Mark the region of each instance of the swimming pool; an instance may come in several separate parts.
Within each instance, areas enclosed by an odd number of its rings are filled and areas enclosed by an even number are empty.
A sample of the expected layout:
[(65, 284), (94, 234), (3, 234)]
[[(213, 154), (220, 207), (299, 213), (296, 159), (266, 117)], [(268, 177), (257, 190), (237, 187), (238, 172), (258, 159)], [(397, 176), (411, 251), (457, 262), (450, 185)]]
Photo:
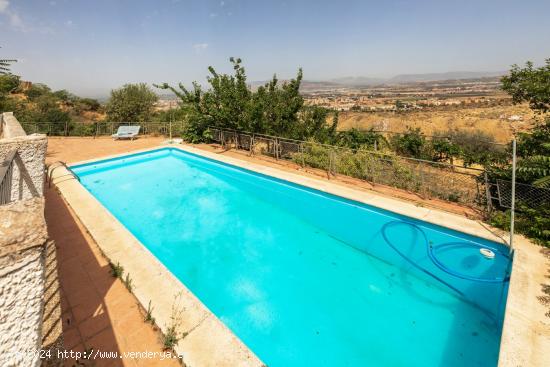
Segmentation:
[[(160, 150), (72, 167), (84, 186), (257, 355), (269, 366), (401, 366), (495, 366), (497, 362), (511, 258), (505, 246), (273, 178), (173, 149)], [(489, 249), (496, 256), (492, 259), (481, 256), (480, 249)]]

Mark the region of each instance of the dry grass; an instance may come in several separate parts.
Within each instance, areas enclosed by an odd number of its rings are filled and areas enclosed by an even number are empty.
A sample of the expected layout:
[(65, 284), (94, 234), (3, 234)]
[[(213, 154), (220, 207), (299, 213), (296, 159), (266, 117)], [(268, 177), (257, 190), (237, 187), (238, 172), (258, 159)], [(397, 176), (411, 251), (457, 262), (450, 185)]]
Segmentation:
[[(345, 130), (353, 128), (366, 129), (373, 127), (378, 130), (401, 132), (406, 130), (407, 126), (414, 127), (420, 127), (425, 134), (434, 135), (449, 130), (481, 130), (494, 136), (495, 140), (502, 143), (510, 140), (514, 128), (520, 131), (530, 130), (534, 122), (534, 116), (527, 105), (506, 106), (467, 108), (452, 110), (416, 111), (396, 113), (388, 112), (369, 113), (365, 112), (340, 112), (339, 130)], [(511, 121), (506, 118), (512, 115), (519, 115), (523, 117), (523, 121)]]

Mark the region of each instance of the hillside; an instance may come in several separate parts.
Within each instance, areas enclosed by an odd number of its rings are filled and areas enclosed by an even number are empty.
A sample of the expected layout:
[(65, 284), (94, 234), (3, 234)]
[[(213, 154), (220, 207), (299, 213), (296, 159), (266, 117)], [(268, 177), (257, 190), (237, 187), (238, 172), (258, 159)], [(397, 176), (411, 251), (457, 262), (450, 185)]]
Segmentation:
[[(449, 130), (480, 130), (493, 135), (496, 141), (502, 143), (510, 141), (514, 129), (521, 131), (529, 130), (534, 122), (534, 116), (526, 104), (518, 106), (501, 106), (481, 108), (470, 108), (450, 110), (424, 111), (410, 111), (397, 113), (389, 112), (340, 112), (338, 130), (345, 130), (353, 128), (364, 129), (374, 128), (376, 130), (402, 132), (406, 130), (407, 126), (414, 127), (420, 127), (425, 134), (434, 135)], [(515, 122), (511, 116), (521, 116), (522, 120)]]

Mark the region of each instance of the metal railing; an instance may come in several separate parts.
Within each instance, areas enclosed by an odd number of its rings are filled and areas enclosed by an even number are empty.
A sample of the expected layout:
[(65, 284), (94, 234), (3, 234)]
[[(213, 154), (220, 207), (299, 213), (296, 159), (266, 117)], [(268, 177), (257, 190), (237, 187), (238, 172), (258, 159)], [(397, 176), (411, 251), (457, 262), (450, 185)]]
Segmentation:
[(15, 159), (17, 155), (17, 149), (14, 149), (8, 153), (8, 154), (2, 162), (0, 166), (0, 205), (4, 205), (11, 202), (12, 190), (12, 186), (13, 170)]
[[(550, 189), (548, 188), (542, 187), (516, 182), (515, 187), (515, 201), (519, 204), (531, 208), (536, 208), (541, 206), (550, 205)], [(512, 182), (508, 180), (497, 179), (496, 182), (491, 184), (491, 198), (493, 203), (503, 208), (511, 208), (512, 200)]]
[(327, 177), (342, 175), (366, 181), (374, 185), (387, 186), (415, 193), (424, 198), (434, 198), (454, 202), (477, 209), (486, 209), (490, 197), (487, 188), (489, 184), (485, 170), (441, 162), (436, 162), (365, 149), (357, 149), (283, 138), (274, 136), (216, 128), (209, 128), (212, 139), (226, 148), (234, 148), (248, 151), (250, 155), (264, 155), (280, 160), (288, 160), (302, 166), (326, 171)]
[(172, 122), (173, 123), (165, 122), (73, 122), (19, 122), (27, 134), (39, 133), (51, 136), (88, 136), (93, 137), (110, 135), (115, 134), (119, 126), (130, 125), (141, 125), (139, 135), (169, 135), (171, 129), (173, 135), (177, 135), (183, 130), (184, 124), (182, 121)]

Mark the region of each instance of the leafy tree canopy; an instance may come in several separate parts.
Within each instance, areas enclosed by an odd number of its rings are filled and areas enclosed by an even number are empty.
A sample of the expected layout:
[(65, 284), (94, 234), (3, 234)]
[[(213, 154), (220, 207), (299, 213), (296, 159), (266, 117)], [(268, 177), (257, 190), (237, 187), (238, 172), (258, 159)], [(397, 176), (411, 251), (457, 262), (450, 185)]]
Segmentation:
[(402, 155), (407, 156), (418, 158), (424, 158), (424, 150), (426, 146), (426, 138), (422, 133), (420, 128), (415, 128), (407, 127), (407, 131), (403, 134), (395, 135), (392, 139), (392, 144), (394, 149), (397, 153)]
[(10, 68), (13, 63), (17, 62), (17, 60), (13, 59), (0, 59), (0, 75), (10, 74)]
[(7, 94), (11, 92), (16, 90), (18, 88), (20, 81), (19, 77), (12, 74), (7, 74), (3, 75), (0, 75), (0, 94)]
[(33, 83), (31, 87), (28, 90), (24, 91), (25, 96), (26, 95), (29, 100), (33, 101), (40, 97), (41, 96), (50, 94), (52, 92), (50, 88), (46, 85), (41, 83)]
[(188, 107), (188, 126), (183, 136), (192, 141), (203, 141), (205, 133), (209, 127), (219, 127), (279, 136), (296, 139), (307, 139), (314, 138), (323, 141), (334, 137), (337, 119), (333, 120), (333, 124), (327, 124), (327, 119), (330, 111), (320, 107), (309, 107), (304, 105), (304, 100), (299, 91), (303, 75), (300, 68), (295, 78), (281, 84), (275, 76), (268, 82), (253, 91), (248, 85), (245, 71), (240, 58), (229, 58), (234, 70), (233, 74), (220, 74), (212, 67), (208, 68), (210, 74), (207, 78), (210, 88), (204, 91), (198, 83), (193, 83), (193, 87), (190, 91), (181, 83), (175, 88), (165, 83), (156, 87), (171, 90), (181, 101), (182, 108)]
[[(530, 133), (520, 133), (517, 137), (518, 175), (518, 179), (524, 182), (542, 186), (550, 187), (550, 116), (546, 115), (543, 121), (537, 124)], [(544, 114), (550, 111), (550, 57), (544, 66), (535, 69), (532, 62), (527, 62), (525, 68), (520, 68), (516, 65), (513, 65), (509, 75), (502, 78), (502, 88), (508, 92), (516, 103), (527, 101), (535, 112)], [(512, 171), (508, 164), (503, 170), (507, 174)]]
[(152, 120), (154, 104), (158, 101), (158, 97), (147, 84), (143, 83), (137, 84), (127, 84), (120, 88), (111, 91), (111, 95), (106, 107), (107, 119), (114, 122), (143, 122)]
[(513, 65), (509, 75), (502, 77), (501, 81), (503, 90), (511, 95), (514, 103), (528, 102), (531, 108), (535, 111), (540, 113), (544, 113), (550, 111), (550, 57), (544, 66), (535, 69), (532, 62), (527, 62), (524, 68), (521, 68), (517, 65)]
[(364, 148), (373, 149), (375, 145), (375, 141), (378, 144), (385, 141), (383, 137), (379, 132), (375, 132), (373, 128), (367, 131), (361, 131), (353, 127), (352, 129), (344, 131), (340, 131), (337, 135), (336, 143), (340, 146), (345, 146), (354, 149)]

